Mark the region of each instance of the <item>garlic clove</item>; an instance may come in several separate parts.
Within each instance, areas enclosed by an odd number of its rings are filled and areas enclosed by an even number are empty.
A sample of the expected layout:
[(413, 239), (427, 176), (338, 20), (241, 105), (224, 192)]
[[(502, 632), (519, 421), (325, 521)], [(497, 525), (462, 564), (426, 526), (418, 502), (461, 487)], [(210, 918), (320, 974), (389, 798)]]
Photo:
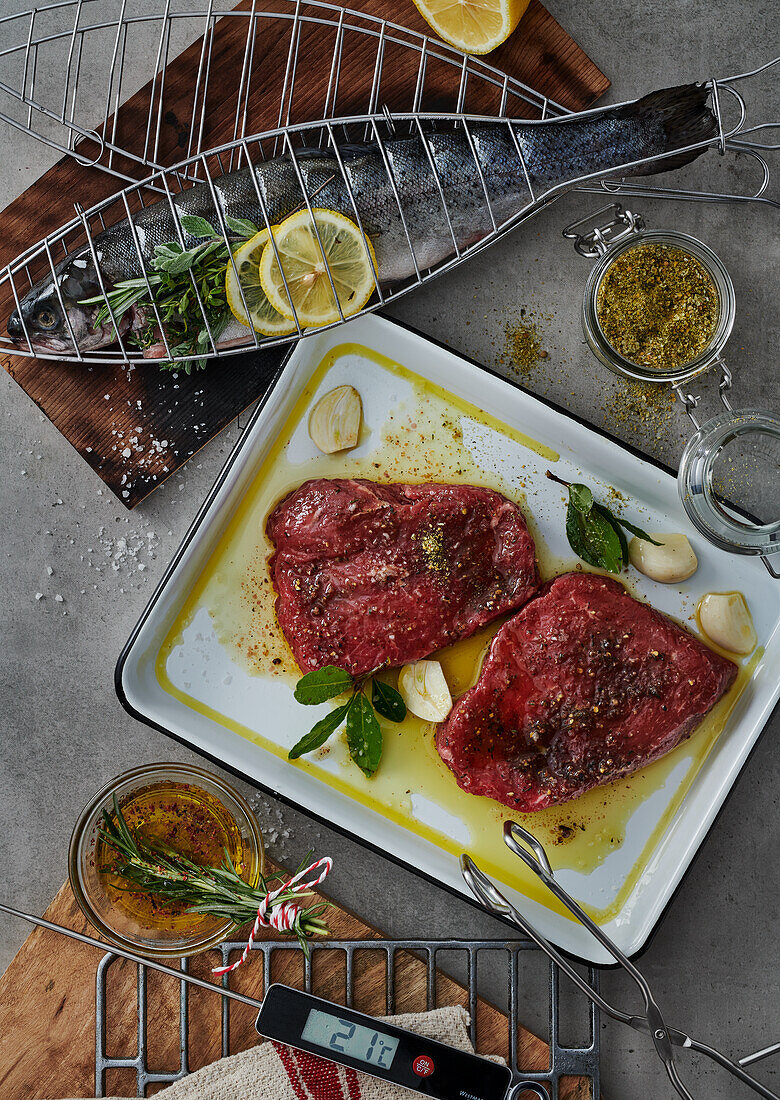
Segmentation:
[(737, 591), (729, 593), (709, 593), (703, 596), (698, 606), (698, 617), (701, 628), (708, 638), (723, 649), (742, 655), (750, 654), (757, 644), (757, 637), (750, 612), (743, 595)]
[(323, 453), (329, 454), (355, 447), (358, 442), (362, 418), (362, 404), (359, 392), (349, 384), (332, 389), (322, 397), (313, 408), (309, 420), (309, 433), (312, 440)]
[(698, 567), (698, 561), (686, 535), (679, 533), (666, 533), (650, 532), (651, 537), (662, 545), (657, 546), (639, 537), (631, 538), (629, 545), (629, 560), (637, 570), (651, 579), (667, 584), (681, 582), (691, 577)]
[(440, 663), (435, 660), (422, 660), (403, 666), (399, 675), (398, 689), (409, 711), (426, 721), (438, 723), (444, 720), (452, 708), (452, 697)]

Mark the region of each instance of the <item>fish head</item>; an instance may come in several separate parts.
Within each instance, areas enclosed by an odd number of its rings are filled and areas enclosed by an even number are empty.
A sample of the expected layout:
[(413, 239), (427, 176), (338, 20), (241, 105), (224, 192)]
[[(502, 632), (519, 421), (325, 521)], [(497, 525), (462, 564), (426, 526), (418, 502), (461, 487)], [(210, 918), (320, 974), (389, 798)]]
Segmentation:
[[(35, 351), (54, 353), (74, 353), (74, 339), (79, 351), (85, 352), (115, 343), (116, 337), (110, 317), (103, 324), (96, 321), (101, 303), (84, 304), (85, 300), (101, 295), (101, 286), (92, 256), (88, 251), (68, 255), (55, 268), (32, 287), (13, 311), (7, 325), (8, 334), (17, 344), (26, 343), (28, 335)], [(120, 323), (120, 330), (127, 326)]]

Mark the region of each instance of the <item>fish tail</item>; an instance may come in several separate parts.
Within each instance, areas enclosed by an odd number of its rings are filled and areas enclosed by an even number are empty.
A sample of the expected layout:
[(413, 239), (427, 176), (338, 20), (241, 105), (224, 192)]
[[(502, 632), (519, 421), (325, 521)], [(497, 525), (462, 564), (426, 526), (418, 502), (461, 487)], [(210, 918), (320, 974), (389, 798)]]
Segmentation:
[(690, 150), (684, 148), (717, 137), (718, 128), (715, 116), (708, 106), (709, 88), (705, 85), (693, 83), (655, 91), (620, 109), (623, 118), (643, 123), (660, 124), (663, 130), (665, 146), (670, 150), (670, 155), (632, 170), (633, 175), (653, 174), (679, 168), (695, 160), (705, 149), (701, 148)]

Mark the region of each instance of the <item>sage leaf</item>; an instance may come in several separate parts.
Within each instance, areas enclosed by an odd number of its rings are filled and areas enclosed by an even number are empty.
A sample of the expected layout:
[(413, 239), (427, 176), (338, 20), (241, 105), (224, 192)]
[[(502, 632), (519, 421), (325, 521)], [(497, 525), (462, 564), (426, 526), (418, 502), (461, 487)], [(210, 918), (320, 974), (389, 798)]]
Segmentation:
[(347, 715), (346, 724), (346, 733), (350, 756), (367, 777), (371, 777), (377, 770), (382, 754), (382, 731), (371, 704), (361, 691), (356, 697)]
[[(171, 243), (157, 245), (155, 249), (155, 255), (159, 258), (169, 258), (181, 254), (184, 250), (178, 242), (169, 242)], [(116, 286), (124, 286), (128, 284), (123, 283), (121, 284), (116, 284)]]
[(247, 219), (239, 218), (235, 218), (228, 216), (224, 219), (229, 229), (240, 236), (248, 239), (258, 233), (259, 231), (256, 225)]
[(169, 256), (159, 255), (155, 258), (154, 265), (157, 270), (161, 270), (171, 274), (181, 274), (191, 269), (195, 261), (195, 257), (192, 252), (185, 251)]
[(207, 220), (201, 217), (193, 215), (182, 215), (180, 218), (180, 223), (183, 230), (191, 236), (199, 238), (213, 238), (222, 235), (217, 233), (211, 223)]
[(375, 711), (383, 717), (394, 722), (402, 722), (406, 716), (407, 709), (403, 699), (398, 691), (380, 680), (374, 679), (372, 683), (372, 701)]
[(623, 550), (620, 538), (612, 524), (596, 507), (584, 514), (571, 504), (568, 505), (566, 519), (566, 534), (571, 547), (582, 560), (598, 568), (602, 568), (612, 573), (619, 573), (623, 565)]
[(345, 692), (354, 686), (350, 673), (331, 665), (318, 670), (313, 671), (305, 675), (298, 681), (294, 693), (295, 700), (305, 705), (317, 705)]
[(313, 726), (311, 730), (298, 741), (288, 753), (288, 759), (297, 759), (302, 755), (313, 751), (322, 746), (346, 718), (355, 697), (347, 703), (336, 708)]
[(586, 514), (590, 511), (593, 505), (593, 496), (590, 488), (583, 484), (576, 483), (569, 486), (569, 499), (571, 504), (581, 513)]

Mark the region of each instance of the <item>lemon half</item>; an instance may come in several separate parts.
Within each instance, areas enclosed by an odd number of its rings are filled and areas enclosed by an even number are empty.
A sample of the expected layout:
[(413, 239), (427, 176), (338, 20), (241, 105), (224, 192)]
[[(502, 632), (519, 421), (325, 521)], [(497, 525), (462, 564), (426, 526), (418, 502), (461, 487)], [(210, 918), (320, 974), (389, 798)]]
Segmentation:
[(502, 43), (514, 30), (528, 6), (529, 0), (414, 0), (415, 5), (427, 22), (442, 39), (465, 53), (478, 55), (488, 53)]
[(262, 253), (270, 235), (268, 229), (263, 229), (240, 246), (233, 254), (233, 263), (227, 262), (225, 281), (227, 301), (233, 315), (242, 325), (253, 328), (264, 335), (284, 335), (296, 330), (295, 324), (287, 317), (279, 313), (269, 301), (260, 283), (259, 266)]
[(277, 311), (292, 320), (295, 313), (301, 326), (318, 326), (338, 321), (340, 316), (328, 274), (329, 270), (344, 318), (356, 314), (366, 305), (376, 287), (375, 277), (376, 259), (372, 244), (356, 224), (344, 216), (331, 210), (315, 209), (311, 215), (307, 209), (294, 214), (273, 229), (275, 249), (269, 241), (260, 258), (260, 282), (269, 302)]

